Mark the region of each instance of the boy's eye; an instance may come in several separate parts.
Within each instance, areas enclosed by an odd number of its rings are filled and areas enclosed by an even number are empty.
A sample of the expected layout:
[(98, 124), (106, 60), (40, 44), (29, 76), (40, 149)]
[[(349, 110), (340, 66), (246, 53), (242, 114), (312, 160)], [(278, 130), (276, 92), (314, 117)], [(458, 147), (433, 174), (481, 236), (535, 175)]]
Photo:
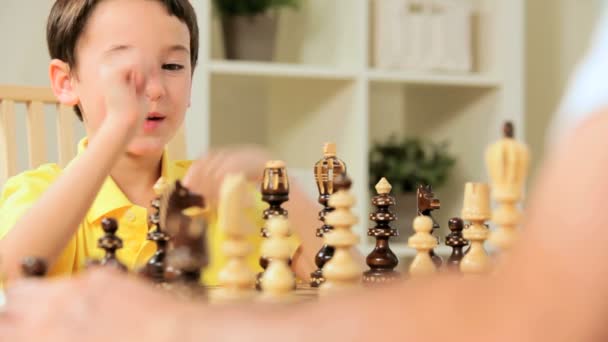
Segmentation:
[(176, 71), (184, 69), (184, 66), (179, 64), (175, 64), (171, 63), (172, 64), (163, 64), (162, 68), (165, 70)]

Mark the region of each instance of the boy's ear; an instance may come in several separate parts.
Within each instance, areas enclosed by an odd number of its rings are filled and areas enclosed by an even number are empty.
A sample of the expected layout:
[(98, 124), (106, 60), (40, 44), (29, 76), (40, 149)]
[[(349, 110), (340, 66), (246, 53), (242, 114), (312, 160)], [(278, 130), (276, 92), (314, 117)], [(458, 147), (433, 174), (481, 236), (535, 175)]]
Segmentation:
[(65, 105), (73, 106), (79, 103), (79, 98), (72, 85), (72, 75), (70, 72), (70, 68), (68, 64), (58, 59), (53, 59), (50, 63), (49, 72), (52, 89), (59, 102)]

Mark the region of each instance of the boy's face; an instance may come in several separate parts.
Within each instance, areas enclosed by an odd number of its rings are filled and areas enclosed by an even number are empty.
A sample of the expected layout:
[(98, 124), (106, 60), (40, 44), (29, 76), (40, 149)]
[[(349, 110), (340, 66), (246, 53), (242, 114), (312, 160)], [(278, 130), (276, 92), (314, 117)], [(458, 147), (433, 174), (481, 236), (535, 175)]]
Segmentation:
[[(76, 75), (73, 79), (73, 88), (79, 98), (88, 136), (93, 137), (103, 122), (106, 112), (104, 94), (108, 92), (101, 85), (100, 66), (108, 63), (114, 53), (133, 57), (145, 76), (144, 94), (150, 115), (164, 118), (160, 120), (146, 120), (143, 127), (129, 145), (127, 151), (132, 154), (141, 155), (161, 152), (181, 124), (190, 101), (192, 67), (190, 57), (190, 35), (187, 26), (176, 17), (170, 15), (160, 2), (147, 0), (107, 0), (100, 3), (90, 17), (76, 47), (77, 66)], [(117, 45), (123, 47), (116, 50)]]

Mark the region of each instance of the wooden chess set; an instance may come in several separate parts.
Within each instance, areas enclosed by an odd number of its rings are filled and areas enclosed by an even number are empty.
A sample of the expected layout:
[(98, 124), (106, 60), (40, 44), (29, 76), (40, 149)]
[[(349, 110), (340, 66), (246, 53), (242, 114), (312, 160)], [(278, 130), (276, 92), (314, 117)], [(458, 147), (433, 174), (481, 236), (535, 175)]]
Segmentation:
[[(393, 226), (396, 216), (392, 210), (396, 203), (389, 180), (382, 178), (376, 186), (376, 195), (370, 200), (376, 210), (368, 216), (375, 224), (368, 229), (368, 236), (375, 238), (375, 246), (366, 259), (368, 268), (364, 269), (353, 253), (360, 239), (351, 229), (359, 220), (352, 211), (355, 201), (345, 163), (337, 157), (335, 144), (326, 143), (323, 156), (313, 167), (319, 194), (318, 201), (322, 207), (319, 213), (320, 226), (316, 230), (316, 236), (323, 239), (323, 245), (315, 257), (316, 270), (310, 276), (310, 282), (298, 283), (290, 266), (292, 251), (288, 242), (290, 230), (287, 210), (282, 205), (289, 200), (289, 180), (284, 161), (267, 162), (261, 186), (262, 200), (269, 205), (261, 214), (266, 224), (259, 230), (262, 238), (260, 265), (264, 271), (257, 274), (247, 266), (246, 258), (253, 251), (246, 238), (252, 228), (242, 214), (253, 201), (244, 176), (237, 174), (227, 175), (221, 187), (217, 213), (218, 225), (227, 236), (221, 250), (228, 260), (219, 274), (219, 286), (207, 286), (201, 282), (201, 273), (209, 261), (206, 238), (206, 224), (209, 214), (203, 197), (190, 191), (179, 182), (168, 184), (161, 178), (154, 187), (158, 197), (152, 203), (154, 211), (149, 217), (149, 240), (156, 244), (156, 251), (143, 268), (134, 271), (163, 289), (189, 297), (202, 298), (213, 303), (254, 300), (284, 303), (316, 298), (344, 290), (389, 283), (412, 277), (427, 276), (442, 272), (459, 272), (463, 274), (490, 274), (493, 262), (484, 248), (484, 243), (488, 241), (505, 253), (517, 240), (517, 229), (522, 217), (518, 208), (529, 164), (529, 153), (527, 147), (513, 138), (513, 126), (507, 122), (502, 140), (488, 147), (486, 157), (492, 184), (470, 183), (465, 184), (462, 217), (453, 217), (448, 224), (450, 232), (444, 239), (446, 245), (452, 247), (452, 254), (444, 262), (434, 251), (440, 241), (435, 232), (439, 226), (431, 214), (441, 206), (430, 185), (419, 185), (418, 190), (418, 215), (412, 223), (415, 232), (408, 240), (408, 246), (417, 251), (405, 275), (394, 270), (400, 261), (390, 248), (390, 238), (400, 234)], [(117, 268), (126, 272), (127, 268), (116, 258), (116, 251), (122, 248), (122, 241), (115, 235), (118, 228), (116, 220), (108, 217), (102, 221), (103, 235), (97, 245), (105, 251), (105, 257), (90, 264)], [(47, 270), (44, 261), (29, 257), (21, 265), (26, 276), (43, 277)], [(490, 231), (487, 224), (490, 220), (496, 224), (497, 229)], [(491, 211), (491, 198), (498, 203), (497, 209)]]

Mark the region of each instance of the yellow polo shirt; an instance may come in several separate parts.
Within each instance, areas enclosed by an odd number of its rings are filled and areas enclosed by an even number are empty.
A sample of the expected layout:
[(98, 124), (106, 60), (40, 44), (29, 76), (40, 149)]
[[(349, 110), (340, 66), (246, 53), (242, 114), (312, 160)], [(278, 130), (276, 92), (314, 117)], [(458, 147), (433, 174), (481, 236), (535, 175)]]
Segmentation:
[[(119, 222), (119, 228), (117, 235), (123, 240), (123, 248), (118, 251), (117, 256), (130, 270), (143, 266), (156, 250), (155, 243), (146, 240), (148, 230), (147, 209), (131, 203), (111, 178), (107, 177), (91, 207), (82, 222), (56, 262), (49, 271), (49, 275), (70, 275), (83, 269), (87, 259), (101, 259), (105, 252), (97, 246), (98, 240), (103, 234), (100, 222), (105, 217), (113, 217)], [(34, 170), (27, 171), (9, 179), (4, 186), (0, 199), (0, 239), (6, 235), (20, 217), (62, 173), (62, 169), (56, 164), (46, 164)], [(209, 285), (216, 285), (219, 271), (227, 261), (220, 249), (225, 239), (223, 231), (217, 225), (217, 216), (212, 213), (207, 232), (210, 262), (203, 275), (204, 282)], [(165, 151), (162, 166), (162, 175), (171, 182), (184, 177), (192, 161), (172, 161)], [(261, 239), (258, 229), (254, 229), (248, 238), (253, 247), (254, 253), (247, 258), (249, 265), (257, 272), (261, 270), (258, 262)], [(263, 226), (262, 211), (266, 206), (261, 200), (260, 193), (256, 192), (256, 206), (244, 214), (258, 227)], [(86, 137), (78, 145), (79, 156), (85, 150), (87, 142)], [(291, 242), (295, 250), (299, 240), (295, 237)], [(75, 183), (73, 191), (78, 191), (78, 187)]]

